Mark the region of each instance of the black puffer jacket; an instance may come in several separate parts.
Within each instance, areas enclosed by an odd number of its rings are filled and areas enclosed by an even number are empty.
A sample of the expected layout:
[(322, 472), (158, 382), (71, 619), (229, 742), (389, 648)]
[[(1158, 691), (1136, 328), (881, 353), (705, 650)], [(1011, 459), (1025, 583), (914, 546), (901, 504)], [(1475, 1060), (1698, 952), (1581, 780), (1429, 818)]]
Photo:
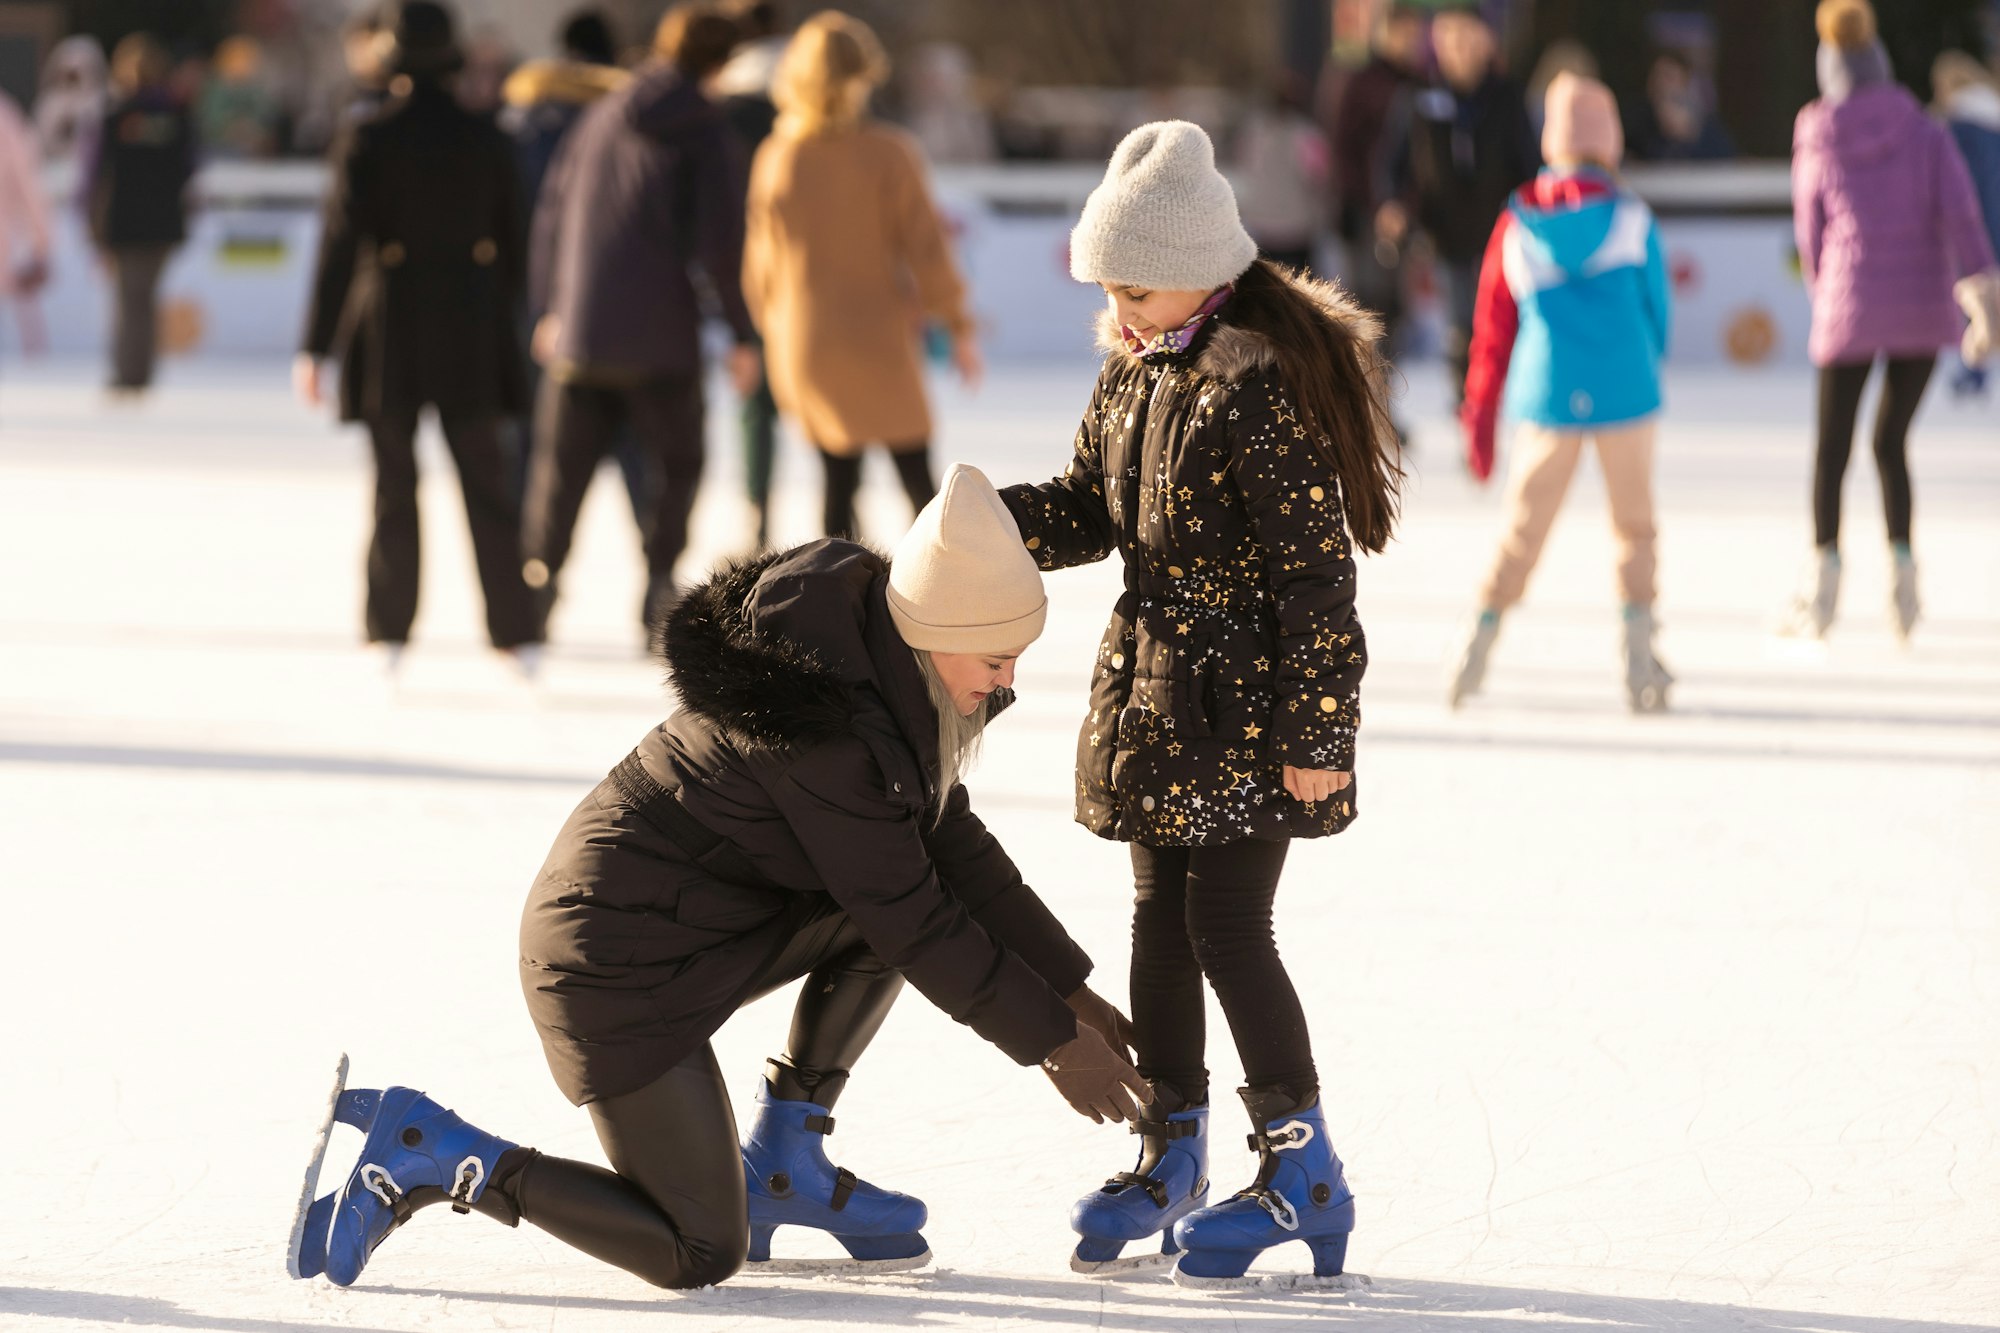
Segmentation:
[[(1108, 355), (1065, 473), (1050, 483), (1001, 490), (1028, 547), (1047, 571), (1121, 555), (1127, 583), (1099, 648), (1090, 704), (1078, 745), (1076, 818), (1099, 836), (1157, 846), (1225, 843), (1245, 838), (1313, 837), (1338, 832), (1354, 818), (1355, 785), (1318, 804), (1302, 804), (1283, 790), (1282, 766), (1351, 772), (1366, 649), (1354, 608), (1355, 573), (1336, 480), (1306, 435), (1268, 339), (1230, 323), (1226, 304), (1183, 353), (1139, 359), (1126, 350), (1108, 314), (1101, 332)], [(1375, 338), (1375, 322), (1333, 285), (1295, 279), (1328, 318)]]
[(665, 658), (683, 707), (642, 741), (635, 756), (649, 781), (677, 793), (681, 810), (722, 841), (706, 855), (648, 820), (617, 773), (600, 784), (569, 818), (530, 894), (522, 926), (521, 967), (528, 1003), (559, 1086), (578, 1104), (641, 1088), (698, 1048), (744, 999), (747, 986), (792, 933), (831, 896), (880, 955), (936, 1004), (1024, 1065), (1038, 1062), (1077, 1032), (1064, 997), (1085, 983), (1091, 967), (954, 786), (936, 826), (935, 719), (913, 656), (897, 634), (885, 605), (886, 562), (857, 544), (828, 539), (727, 569), (690, 592), (673, 613), (663, 637)]

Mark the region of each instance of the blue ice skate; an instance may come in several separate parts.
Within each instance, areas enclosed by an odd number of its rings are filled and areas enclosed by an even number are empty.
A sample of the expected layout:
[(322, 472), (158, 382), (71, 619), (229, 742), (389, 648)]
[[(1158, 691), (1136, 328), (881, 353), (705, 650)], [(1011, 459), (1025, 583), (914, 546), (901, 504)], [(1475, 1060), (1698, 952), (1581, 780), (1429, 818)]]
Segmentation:
[[(746, 1272), (906, 1271), (928, 1264), (932, 1253), (920, 1232), (928, 1217), (926, 1204), (913, 1197), (879, 1188), (828, 1162), (823, 1139), (833, 1131), (834, 1119), (823, 1106), (810, 1102), (777, 1099), (769, 1083), (760, 1079), (756, 1116), (746, 1135), (743, 1150), (748, 1197), (750, 1244)], [(850, 1254), (852, 1261), (771, 1259), (771, 1236), (781, 1224), (827, 1231)]]
[[(481, 1198), (502, 1154), (517, 1146), (476, 1129), (417, 1090), (394, 1086), (384, 1089), (345, 1089), (346, 1058), (342, 1058), (333, 1096), (308, 1171), (300, 1215), (294, 1226), (288, 1272), (302, 1279), (323, 1272), (336, 1285), (347, 1286), (357, 1280), (375, 1248), (424, 1203), (449, 1201), (456, 1212), (465, 1212)], [(333, 1123), (350, 1124), (366, 1134), (359, 1157), (341, 1190), (310, 1202)]]
[(1259, 1130), (1249, 1140), (1260, 1156), (1260, 1170), (1252, 1184), (1224, 1202), (1189, 1214), (1174, 1226), (1174, 1240), (1183, 1251), (1172, 1275), (1180, 1286), (1218, 1288), (1241, 1286), (1248, 1266), (1263, 1251), (1293, 1240), (1306, 1242), (1313, 1254), (1313, 1278), (1281, 1278), (1279, 1285), (1351, 1285), (1342, 1278), (1347, 1242), (1354, 1225), (1354, 1200), (1344, 1180), (1342, 1165), (1327, 1137), (1323, 1110), (1316, 1095), (1305, 1107), (1297, 1107), (1289, 1093), (1244, 1090), (1243, 1097)]
[[(1145, 1107), (1131, 1131), (1142, 1136), (1140, 1155), (1134, 1170), (1120, 1173), (1073, 1205), (1071, 1227), (1082, 1236), (1069, 1262), (1074, 1272), (1103, 1276), (1171, 1263), (1180, 1249), (1173, 1236), (1176, 1222), (1203, 1206), (1207, 1198), (1208, 1107), (1199, 1105), (1161, 1116), (1159, 1105)], [(1159, 1235), (1162, 1241), (1159, 1252), (1120, 1258), (1125, 1245)]]

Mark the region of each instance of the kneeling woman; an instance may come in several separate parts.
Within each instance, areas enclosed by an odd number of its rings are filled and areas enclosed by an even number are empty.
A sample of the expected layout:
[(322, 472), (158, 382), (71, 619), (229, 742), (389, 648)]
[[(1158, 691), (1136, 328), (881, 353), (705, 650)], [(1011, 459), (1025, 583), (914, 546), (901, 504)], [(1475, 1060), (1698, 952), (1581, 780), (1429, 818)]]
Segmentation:
[[(690, 593), (669, 618), (661, 643), (681, 704), (571, 814), (530, 894), (522, 926), (523, 985), (557, 1085), (590, 1113), (611, 1169), (540, 1154), (485, 1133), (410, 1088), (337, 1092), (328, 1116), (368, 1134), (344, 1188), (302, 1207), (292, 1244), (292, 1274), (353, 1283), (376, 1246), (417, 1209), (441, 1201), (512, 1224), (525, 1219), (577, 1248), (665, 1288), (711, 1285), (768, 1256), (771, 1231), (783, 1223), (830, 1231), (857, 1261), (909, 1268), (926, 1261), (924, 1204), (833, 1168), (821, 1147), (839, 1093), (907, 977), (929, 999), (1022, 1064), (1042, 1063), (1069, 1104), (1092, 1118), (1127, 1119), (1144, 1084), (1114, 1048), (1125, 1020), (1084, 985), (1091, 966), (972, 811), (958, 778), (986, 721), (1008, 701), (1015, 660), (1043, 629), (1046, 599), (1013, 520), (981, 473), (959, 466), (898, 549), (895, 565), (849, 541), (825, 540), (726, 570)], [(769, 1062), (743, 1148), (709, 1037), (743, 1004), (804, 977), (784, 1055)]]

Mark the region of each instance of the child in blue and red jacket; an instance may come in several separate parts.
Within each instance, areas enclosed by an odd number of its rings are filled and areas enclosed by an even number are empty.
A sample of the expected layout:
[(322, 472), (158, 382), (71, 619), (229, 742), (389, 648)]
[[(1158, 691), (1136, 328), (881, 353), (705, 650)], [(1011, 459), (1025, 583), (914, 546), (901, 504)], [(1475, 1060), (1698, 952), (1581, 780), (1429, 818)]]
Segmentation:
[(1668, 340), (1670, 295), (1659, 231), (1648, 206), (1620, 185), (1614, 173), (1624, 148), (1617, 107), (1609, 88), (1594, 80), (1565, 73), (1549, 86), (1543, 149), (1548, 168), (1514, 194), (1488, 242), (1480, 282), (1463, 414), (1470, 469), (1482, 482), (1491, 476), (1497, 418), (1503, 413), (1516, 420), (1505, 535), (1481, 594), (1480, 611), (1452, 668), (1448, 698), (1454, 707), (1479, 689), (1503, 613), (1521, 598), (1588, 438), (1594, 441), (1606, 484), (1618, 544), (1628, 696), (1634, 711), (1661, 711), (1671, 679), (1654, 652), (1655, 529), (1651, 479), (1656, 417), (1661, 405), (1660, 368)]

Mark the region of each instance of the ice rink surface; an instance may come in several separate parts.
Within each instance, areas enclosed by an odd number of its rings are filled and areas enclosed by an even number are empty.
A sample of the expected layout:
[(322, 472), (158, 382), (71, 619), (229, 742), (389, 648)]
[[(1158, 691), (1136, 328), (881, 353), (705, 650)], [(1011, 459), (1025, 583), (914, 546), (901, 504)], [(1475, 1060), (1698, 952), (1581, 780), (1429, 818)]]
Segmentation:
[[(1362, 567), (1360, 608), (1371, 648), (1359, 766), (1364, 818), (1339, 839), (1297, 846), (1280, 899), (1280, 942), (1312, 1016), (1330, 1123), (1361, 1208), (1348, 1265), (1374, 1279), (1359, 1295), (1199, 1295), (1156, 1277), (1101, 1285), (1066, 1272), (1071, 1199), (1130, 1162), (1130, 1140), (1068, 1113), (1039, 1071), (1018, 1069), (909, 991), (840, 1105), (835, 1160), (930, 1202), (933, 1270), (877, 1281), (747, 1278), (694, 1294), (661, 1293), (537, 1233), (430, 1209), (387, 1243), (354, 1290), (285, 1278), (281, 1253), (308, 1141), (337, 1053), (352, 1051), (356, 1084), (413, 1083), (505, 1137), (595, 1160), (594, 1136), (550, 1082), (515, 981), (519, 901), (568, 809), (669, 707), (634, 625), (640, 583), (632, 523), (613, 477), (593, 491), (545, 679), (527, 689), (482, 648), (462, 516), (436, 441), (427, 442), (425, 601), (405, 678), (390, 690), (357, 647), (368, 473), (362, 440), (296, 408), (280, 364), (171, 369), (153, 401), (129, 409), (101, 401), (93, 367), (10, 369), (0, 389), (0, 1144), (0, 1328), (280, 1330), (930, 1328), (1772, 1329), (1855, 1333), (2000, 1327), (2000, 406), (1957, 407), (1936, 383), (1913, 445), (1926, 616), (1907, 652), (1886, 629), (1887, 558), (1865, 434), (1849, 481), (1845, 613), (1825, 646), (1778, 642), (1768, 631), (1806, 556), (1811, 383), (1802, 373), (1678, 375), (1661, 448), (1662, 655), (1680, 677), (1670, 717), (1633, 719), (1621, 701), (1608, 527), (1588, 463), (1524, 608), (1508, 620), (1486, 695), (1455, 716), (1441, 705), (1441, 664), (1492, 548), (1499, 497), (1466, 481), (1428, 373), (1407, 387), (1420, 445), (1401, 541)], [(1069, 823), (1070, 760), (1087, 664), (1119, 576), (1103, 566), (1052, 578), (1053, 616), (972, 784), (975, 803), (1123, 1000), (1128, 888), (1123, 852)], [(1062, 467), (1091, 368), (999, 369), (977, 397), (941, 392), (941, 452), (1010, 482)], [(686, 574), (731, 550), (740, 521), (731, 415), (717, 395), (711, 473)], [(744, 1104), (786, 1021), (775, 997), (737, 1016), (718, 1043)], [(817, 463), (787, 444), (779, 537), (813, 536)], [(1217, 1101), (1218, 1192), (1248, 1180), (1238, 1109)], [(908, 516), (878, 459), (863, 514), (886, 542)], [(1210, 1057), (1223, 1098), (1241, 1075), (1216, 1014)], [(359, 1139), (339, 1130), (327, 1174), (337, 1182)], [(819, 1252), (811, 1237), (780, 1231), (780, 1253)], [(1253, 1271), (1302, 1269), (1295, 1245)]]

